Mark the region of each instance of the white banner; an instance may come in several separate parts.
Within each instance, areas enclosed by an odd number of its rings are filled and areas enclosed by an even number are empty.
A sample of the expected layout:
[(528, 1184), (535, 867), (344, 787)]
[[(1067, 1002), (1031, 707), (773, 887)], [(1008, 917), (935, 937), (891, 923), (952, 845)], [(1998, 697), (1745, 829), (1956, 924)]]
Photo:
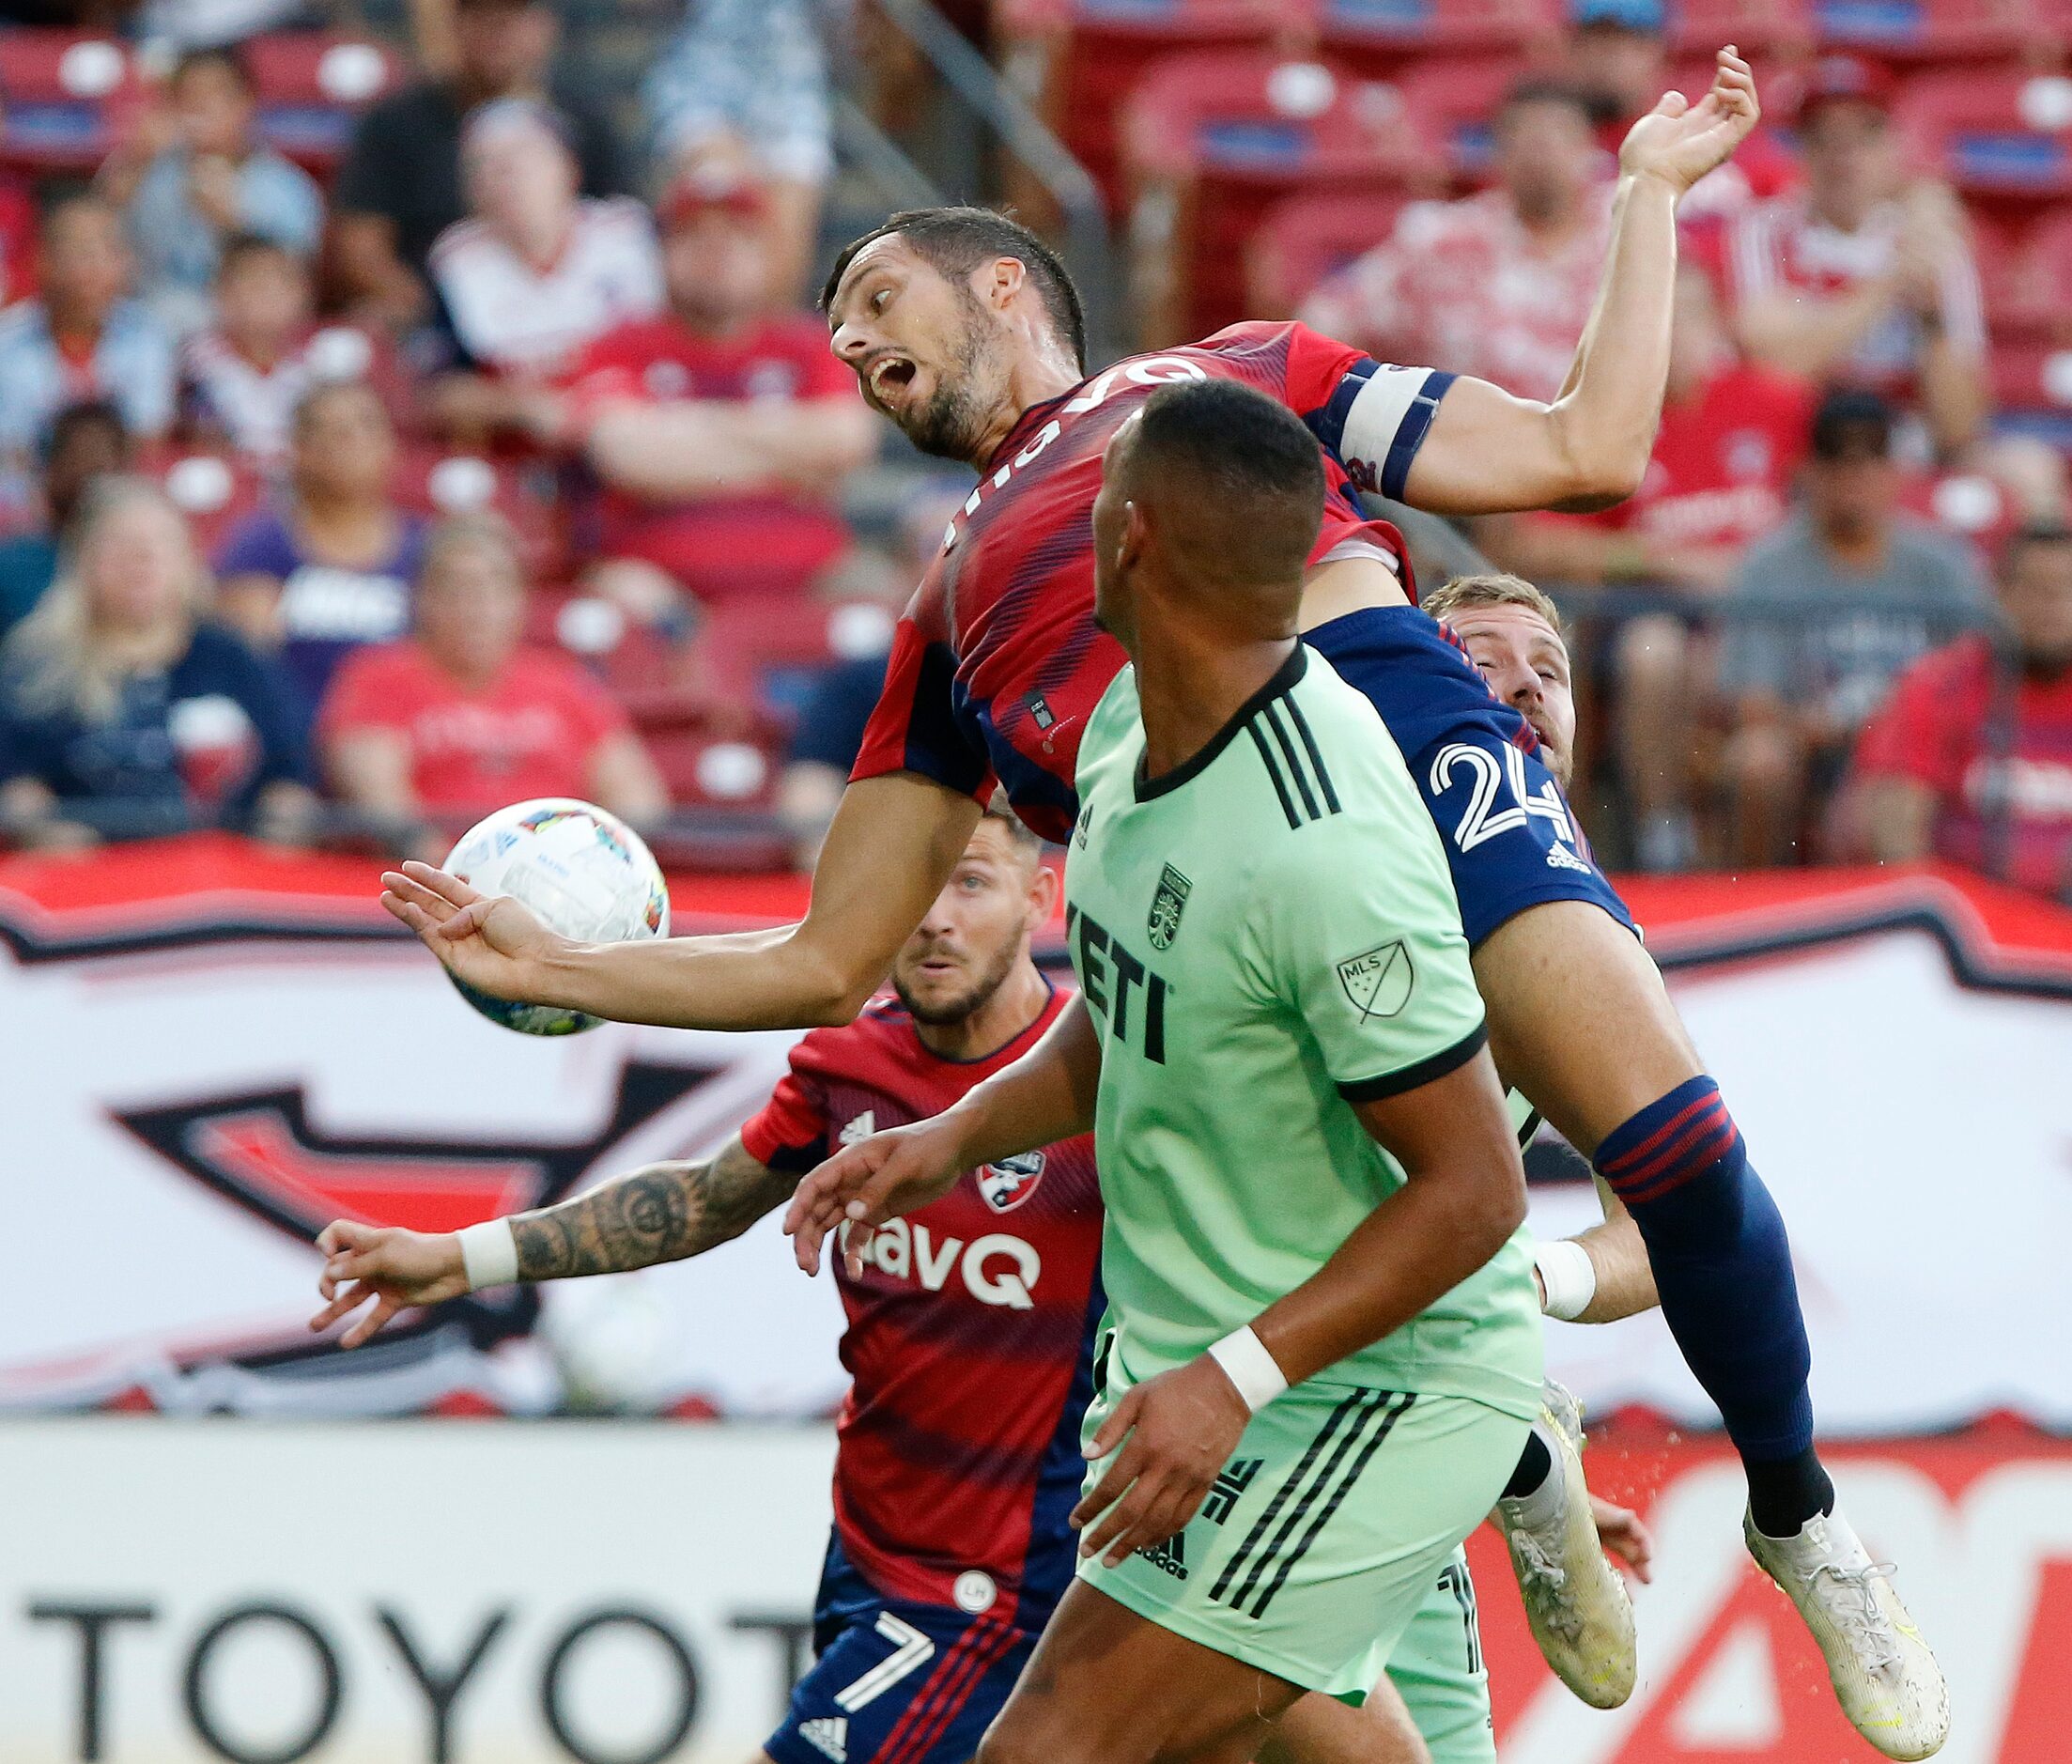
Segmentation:
[(741, 1764), (774, 1727), (799, 1663), (828, 1521), (832, 1435), (824, 1429), (584, 1423), (290, 1425), (98, 1418), (0, 1423), (0, 1509), (9, 1516), (0, 1561), (0, 1756), (12, 1764), (262, 1764), (315, 1756), (324, 1763), (634, 1764), (666, 1757)]

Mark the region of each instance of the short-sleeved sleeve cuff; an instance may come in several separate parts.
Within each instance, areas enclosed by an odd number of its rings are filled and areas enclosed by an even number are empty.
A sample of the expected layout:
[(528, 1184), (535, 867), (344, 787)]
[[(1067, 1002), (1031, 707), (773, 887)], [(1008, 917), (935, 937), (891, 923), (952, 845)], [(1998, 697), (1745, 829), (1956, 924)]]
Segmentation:
[(1469, 1062), (1487, 1043), (1486, 1022), (1477, 1024), (1472, 1031), (1451, 1046), (1410, 1065), (1356, 1081), (1340, 1081), (1336, 1088), (1348, 1102), (1359, 1104), (1380, 1101), (1410, 1091), (1443, 1077)]
[(908, 770), (982, 802), (991, 797), (995, 782), (988, 758), (969, 734), (957, 711), (954, 659), (947, 644), (926, 641), (910, 620), (903, 619), (897, 628), (880, 698), (866, 728), (863, 743), (851, 773), (852, 782)]

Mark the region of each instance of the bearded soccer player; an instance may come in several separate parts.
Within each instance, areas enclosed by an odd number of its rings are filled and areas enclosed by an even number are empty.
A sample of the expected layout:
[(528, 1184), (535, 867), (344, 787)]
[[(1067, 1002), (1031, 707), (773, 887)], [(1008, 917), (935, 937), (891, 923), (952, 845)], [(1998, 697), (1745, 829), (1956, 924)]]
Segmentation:
[[(1160, 382), (1233, 378), (1265, 390), (1306, 419), (1327, 464), (1326, 517), (1305, 585), (1304, 634), (1380, 711), (1446, 839), (1499, 1070), (1592, 1162), (1632, 1213), (1686, 1362), (1721, 1410), (1749, 1479), (1749, 1546), (1802, 1611), (1851, 1722), (1888, 1756), (1928, 1756), (1947, 1731), (1941, 1675), (1885, 1582), (1872, 1578), (1813, 1446), (1809, 1351), (1781, 1217), (1611, 887), (1581, 852), (1572, 819), (1524, 721), (1492, 696), (1411, 599), (1408, 565), (1394, 529), (1362, 518), (1355, 485), (1448, 515), (1610, 504), (1631, 491), (1647, 466), (1666, 375), (1678, 198), (1743, 139), (1757, 118), (1753, 75), (1730, 49), (1697, 105), (1673, 93), (1632, 128), (1623, 147), (1605, 281), (1563, 392), (1545, 406), (1437, 370), (1383, 365), (1293, 324), (1247, 324), (1082, 379), (1079, 302), (1056, 255), (1022, 228), (979, 209), (900, 215), (842, 254), (826, 293), (835, 351), (857, 370), (868, 398), (924, 450), (971, 462), (982, 474), (900, 629), (881, 705), (816, 870), (811, 910), (797, 926), (744, 936), (595, 948), (553, 937), (522, 907), (420, 865), (387, 877), (385, 902), (465, 981), (498, 996), (552, 1002), (627, 1020), (721, 1029), (848, 1021), (871, 995), (956, 858), (996, 778), (1039, 832), (1064, 838), (1078, 811), (1073, 766), (1088, 717), (1122, 657), (1094, 622), (1088, 520), (1106, 441)], [(1604, 1700), (1622, 1664), (1569, 1655), (1554, 1664), (1586, 1700)], [(1569, 1585), (1603, 1586), (1593, 1547), (1558, 1564)]]
[[(848, 1322), (842, 1355), (855, 1381), (840, 1423), (835, 1528), (816, 1604), (815, 1660), (764, 1753), (779, 1764), (963, 1764), (1002, 1706), (1072, 1571), (1075, 1536), (1066, 1522), (1085, 1467), (1077, 1447), (1102, 1295), (1095, 1273), (1103, 1219), (1089, 1140), (1080, 1137), (964, 1173), (954, 1191), (881, 1239), (859, 1275), (836, 1266)], [(1029, 958), (1029, 936), (1051, 917), (1058, 889), (1036, 837), (1003, 809), (982, 818), (954, 873), (893, 967), (893, 991), (851, 1025), (806, 1035), (769, 1104), (708, 1161), (650, 1167), (549, 1209), (443, 1235), (337, 1222), (326, 1232), (321, 1329), (363, 1310), (343, 1339), (358, 1346), (401, 1308), (431, 1304), (482, 1285), (613, 1273), (697, 1255), (734, 1238), (790, 1197), (798, 1175), (853, 1138), (933, 1116), (1030, 1047), (1064, 1004)], [(1435, 1574), (1388, 1669), (1392, 1680), (1357, 1713), (1332, 1702), (1284, 1723), (1276, 1757), (1297, 1764), (1491, 1764), (1488, 1696), (1464, 1558), (1454, 1556)], [(1631, 1512), (1597, 1502), (1608, 1538), (1645, 1571), (1647, 1536)], [(1431, 1736), (1429, 1749), (1403, 1706), (1406, 1697)]]

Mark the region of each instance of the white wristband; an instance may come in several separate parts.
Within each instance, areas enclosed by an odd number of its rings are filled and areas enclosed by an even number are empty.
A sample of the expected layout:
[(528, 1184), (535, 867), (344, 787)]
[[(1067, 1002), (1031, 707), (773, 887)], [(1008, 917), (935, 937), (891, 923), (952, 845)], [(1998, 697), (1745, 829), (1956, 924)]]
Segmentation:
[(1587, 1308), (1596, 1293), (1597, 1278), (1594, 1263), (1585, 1246), (1572, 1239), (1542, 1241), (1535, 1248), (1535, 1262), (1544, 1289), (1543, 1312), (1559, 1320), (1574, 1320)]
[(471, 1291), (517, 1283), (518, 1277), (518, 1254), (514, 1232), (507, 1218), (500, 1217), (461, 1229), (456, 1234), (463, 1260), (464, 1272)]
[(1207, 1351), (1228, 1375), (1250, 1411), (1255, 1412), (1288, 1388), (1288, 1379), (1248, 1324), (1212, 1344)]

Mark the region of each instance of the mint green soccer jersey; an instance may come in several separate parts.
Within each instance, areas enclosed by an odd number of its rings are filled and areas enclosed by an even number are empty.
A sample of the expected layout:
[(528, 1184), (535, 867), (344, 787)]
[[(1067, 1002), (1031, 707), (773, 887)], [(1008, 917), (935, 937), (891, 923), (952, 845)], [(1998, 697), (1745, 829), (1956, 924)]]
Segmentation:
[[(1405, 1177), (1365, 1130), (1353, 1103), (1406, 1091), (1459, 1067), (1483, 1044), (1483, 1014), (1439, 837), (1377, 712), (1315, 652), (1301, 648), (1195, 759), (1148, 785), (1134, 669), (1123, 670), (1096, 706), (1079, 750), (1080, 810), (1066, 865), (1067, 935), (1080, 986), (1103, 1040), (1095, 1138), (1106, 1219), (1103, 1263), (1116, 1353), (1130, 1383), (1186, 1362), (1308, 1278)], [(1521, 1230), (1492, 1261), (1398, 1331), (1319, 1373), (1319, 1382), (1470, 1398), (1527, 1419), (1539, 1410), (1541, 1338), (1526, 1233)]]

